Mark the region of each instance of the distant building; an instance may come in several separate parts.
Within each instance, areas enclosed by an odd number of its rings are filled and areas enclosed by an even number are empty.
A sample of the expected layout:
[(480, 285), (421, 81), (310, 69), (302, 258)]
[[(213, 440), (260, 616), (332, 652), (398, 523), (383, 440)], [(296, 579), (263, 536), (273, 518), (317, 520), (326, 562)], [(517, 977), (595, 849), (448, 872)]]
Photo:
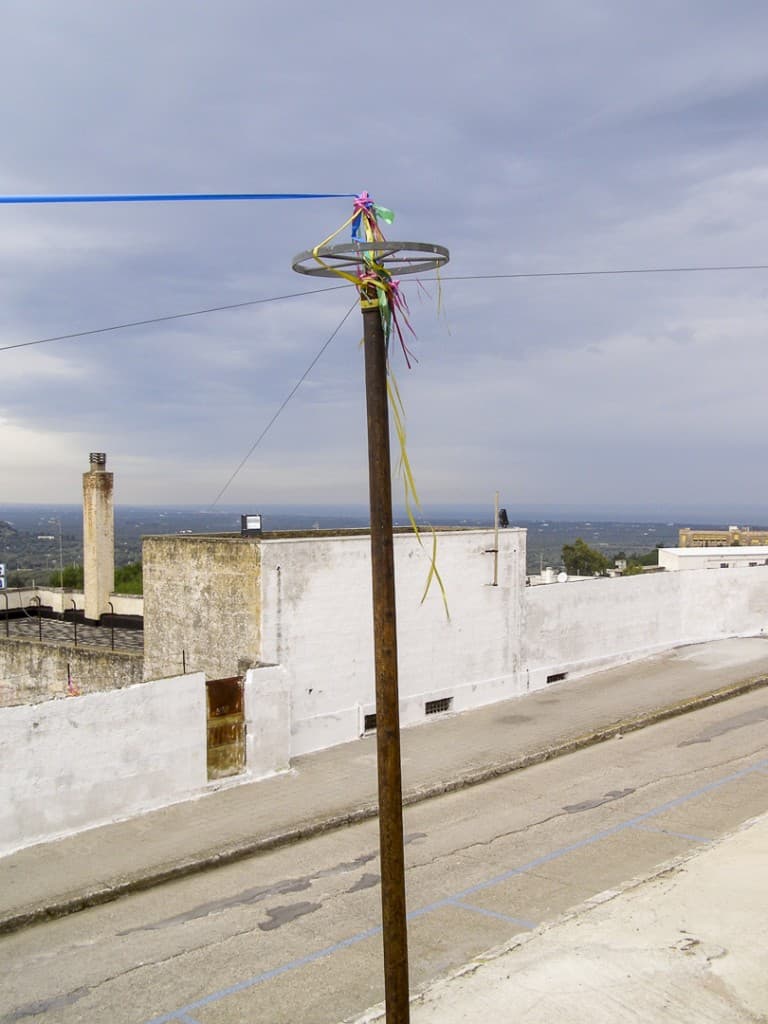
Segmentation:
[(732, 525), (726, 530), (705, 530), (685, 528), (679, 530), (679, 548), (703, 548), (737, 546), (757, 546), (768, 545), (768, 530), (753, 530), (749, 527), (741, 527)]
[(746, 547), (730, 546), (702, 546), (686, 548), (659, 548), (659, 566), (669, 571), (700, 569), (720, 569), (763, 566), (768, 565), (768, 545), (759, 546), (751, 545)]

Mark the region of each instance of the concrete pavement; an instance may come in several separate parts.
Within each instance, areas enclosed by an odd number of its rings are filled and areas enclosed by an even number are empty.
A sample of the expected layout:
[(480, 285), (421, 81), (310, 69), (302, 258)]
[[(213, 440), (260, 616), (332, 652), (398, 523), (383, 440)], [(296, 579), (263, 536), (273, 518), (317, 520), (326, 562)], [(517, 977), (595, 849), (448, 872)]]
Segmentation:
[[(765, 883), (765, 865), (768, 854), (768, 814), (711, 847), (682, 858), (648, 878), (625, 887), (621, 893), (606, 892), (554, 922), (474, 960), (452, 976), (434, 984), (412, 1002), (411, 1024), (466, 1024), (511, 1021), (520, 1024), (612, 1024), (636, 1021), (674, 1021), (678, 1024), (759, 1024), (768, 1020), (768, 979), (765, 968), (765, 951), (768, 945), (768, 887)], [(379, 1006), (357, 1018), (357, 1024), (368, 1024), (385, 1019)]]
[[(375, 740), (368, 738), (298, 758), (289, 773), (263, 780), (224, 785), (200, 798), (27, 849), (0, 859), (0, 932), (9, 932), (33, 923), (72, 912), (197, 871), (201, 871), (376, 815)], [(413, 803), (549, 759), (690, 710), (732, 697), (768, 683), (768, 642), (759, 636), (679, 648), (639, 663), (552, 685), (543, 691), (405, 730), (402, 738), (405, 803)]]

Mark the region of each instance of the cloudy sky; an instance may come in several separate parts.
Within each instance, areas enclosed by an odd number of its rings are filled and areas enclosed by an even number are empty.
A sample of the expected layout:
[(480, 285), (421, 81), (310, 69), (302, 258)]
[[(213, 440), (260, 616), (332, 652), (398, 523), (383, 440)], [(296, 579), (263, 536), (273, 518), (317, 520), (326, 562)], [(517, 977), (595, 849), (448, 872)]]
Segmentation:
[[(130, 0), (9, 0), (4, 4), (0, 104), (0, 193), (368, 191), (398, 216), (388, 236), (443, 243), (451, 250), (439, 316), (434, 286), (408, 286), (418, 366), (392, 361), (407, 409), (411, 461), (425, 502), (490, 501), (498, 488), (505, 503), (768, 505), (768, 475), (763, 471), (768, 365), (768, 271), (451, 281), (451, 277), (638, 268), (768, 264), (768, 5), (748, 0), (729, 5), (708, 0), (570, 0), (391, 3), (366, 8), (332, 3), (255, 4), (250, 0)], [(347, 289), (0, 353), (0, 463), (5, 501), (77, 501), (89, 451), (107, 451), (120, 503), (210, 503), (355, 299)], [(325, 237), (348, 216), (349, 201), (0, 207), (0, 346), (328, 285), (291, 272), (292, 257)], [(355, 311), (223, 498), (226, 503), (363, 502), (367, 493), (360, 319)]]

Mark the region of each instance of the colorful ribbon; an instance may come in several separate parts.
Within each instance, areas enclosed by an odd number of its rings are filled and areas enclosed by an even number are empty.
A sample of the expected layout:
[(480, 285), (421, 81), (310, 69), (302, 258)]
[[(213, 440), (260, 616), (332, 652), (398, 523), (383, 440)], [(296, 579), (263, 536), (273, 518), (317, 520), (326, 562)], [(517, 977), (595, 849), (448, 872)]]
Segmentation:
[[(394, 214), (391, 210), (376, 205), (366, 191), (354, 198), (352, 214), (340, 227), (312, 250), (313, 257), (319, 265), (333, 272), (356, 286), (363, 298), (373, 286), (376, 290), (387, 352), (387, 392), (400, 452), (398, 470), (403, 482), (405, 507), (408, 518), (419, 545), (426, 550), (413, 509), (422, 510), (408, 456), (404, 407), (390, 361), (390, 340), (393, 334), (398, 338), (408, 369), (415, 358), (406, 343), (406, 331), (416, 337), (409, 320), (409, 310), (399, 284), (383, 264), (378, 262), (374, 251), (365, 251), (364, 242), (386, 242), (378, 221), (393, 222)], [(361, 243), (360, 262), (357, 274), (353, 274), (330, 265), (322, 258), (321, 251), (350, 225), (353, 241)], [(445, 587), (437, 566), (437, 533), (431, 526), (432, 540), (431, 553), (427, 552), (430, 568), (421, 601), (426, 599), (433, 580), (437, 580), (448, 620), (450, 616)]]

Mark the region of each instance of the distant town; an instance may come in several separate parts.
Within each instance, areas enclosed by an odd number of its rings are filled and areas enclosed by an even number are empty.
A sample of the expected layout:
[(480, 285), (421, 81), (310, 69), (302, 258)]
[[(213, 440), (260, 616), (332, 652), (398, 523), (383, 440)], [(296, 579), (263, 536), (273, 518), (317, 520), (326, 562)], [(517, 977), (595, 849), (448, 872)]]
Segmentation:
[[(616, 558), (648, 556), (656, 547), (677, 545), (680, 530), (694, 525), (700, 530), (727, 530), (729, 523), (690, 520), (659, 522), (610, 518), (596, 510), (591, 518), (565, 519), (544, 508), (540, 517), (532, 516), (526, 507), (526, 518), (516, 517), (514, 506), (507, 509), (511, 525), (524, 527), (528, 531), (527, 572), (538, 573), (546, 566), (561, 567), (563, 547), (580, 538), (611, 562)], [(82, 566), (82, 509), (80, 505), (0, 504), (0, 563), (5, 564), (9, 586), (27, 586), (35, 583), (57, 585), (64, 569)], [(239, 532), (241, 512), (252, 510), (233, 506), (208, 510), (187, 506), (119, 506), (115, 507), (115, 566), (136, 565), (141, 559), (141, 538), (146, 535)], [(368, 523), (367, 509), (361, 506), (261, 506), (265, 529), (284, 530), (333, 529), (363, 527)], [(426, 510), (424, 521), (437, 525), (490, 526), (493, 520), (493, 510), (475, 506), (438, 506)], [(407, 524), (405, 511), (396, 509), (396, 524)]]

